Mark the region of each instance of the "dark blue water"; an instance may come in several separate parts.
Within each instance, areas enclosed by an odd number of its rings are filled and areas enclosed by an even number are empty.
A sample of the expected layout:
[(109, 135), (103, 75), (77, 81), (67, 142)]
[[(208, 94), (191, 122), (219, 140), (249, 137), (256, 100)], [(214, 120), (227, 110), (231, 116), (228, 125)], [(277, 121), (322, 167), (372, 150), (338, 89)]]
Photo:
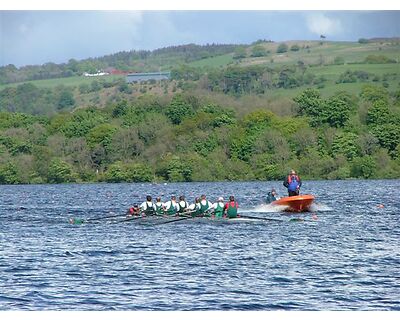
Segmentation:
[[(271, 187), (276, 187), (282, 196), (285, 190), (279, 182), (217, 183), (196, 183), (159, 185), (125, 184), (0, 186), (0, 310), (400, 310), (400, 180), (382, 181), (304, 181), (302, 192), (316, 195), (317, 219), (310, 214), (301, 214), (305, 222), (290, 222), (290, 217), (276, 212), (260, 213), (261, 200)], [(196, 222), (188, 220), (162, 225), (152, 223), (122, 222), (117, 218), (78, 225), (68, 224), (70, 217), (93, 218), (123, 213), (134, 202), (141, 202), (147, 193), (154, 196), (163, 195), (165, 201), (169, 195), (185, 193), (189, 200), (204, 192), (212, 200), (221, 195), (226, 198), (233, 193), (247, 215), (273, 217), (282, 221), (229, 223)]]

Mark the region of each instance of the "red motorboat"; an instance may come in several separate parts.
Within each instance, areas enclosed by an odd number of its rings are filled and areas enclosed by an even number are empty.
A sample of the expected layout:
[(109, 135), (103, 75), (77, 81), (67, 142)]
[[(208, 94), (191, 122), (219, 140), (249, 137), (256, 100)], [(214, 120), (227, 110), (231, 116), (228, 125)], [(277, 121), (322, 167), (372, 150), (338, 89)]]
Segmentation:
[(297, 195), (299, 196), (284, 197), (272, 202), (271, 205), (282, 206), (284, 211), (295, 212), (301, 212), (310, 211), (311, 204), (312, 204), (315, 198), (313, 195)]

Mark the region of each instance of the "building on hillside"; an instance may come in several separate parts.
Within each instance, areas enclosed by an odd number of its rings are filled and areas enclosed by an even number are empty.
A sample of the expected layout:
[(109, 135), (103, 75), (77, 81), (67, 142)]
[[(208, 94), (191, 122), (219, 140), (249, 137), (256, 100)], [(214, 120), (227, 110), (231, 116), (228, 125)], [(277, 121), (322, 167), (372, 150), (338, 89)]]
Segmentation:
[(94, 77), (107, 75), (110, 74), (101, 70), (98, 70), (97, 73), (91, 73), (85, 72), (84, 71), (83, 76), (88, 77)]
[(155, 81), (164, 80), (169, 80), (171, 75), (170, 72), (151, 72), (147, 73), (132, 73), (127, 75), (126, 78), (126, 83), (142, 82), (152, 80), (157, 80)]
[(135, 72), (133, 71), (124, 71), (117, 69), (116, 69), (112, 67), (109, 67), (104, 70), (106, 72), (107, 72), (112, 75), (125, 75)]

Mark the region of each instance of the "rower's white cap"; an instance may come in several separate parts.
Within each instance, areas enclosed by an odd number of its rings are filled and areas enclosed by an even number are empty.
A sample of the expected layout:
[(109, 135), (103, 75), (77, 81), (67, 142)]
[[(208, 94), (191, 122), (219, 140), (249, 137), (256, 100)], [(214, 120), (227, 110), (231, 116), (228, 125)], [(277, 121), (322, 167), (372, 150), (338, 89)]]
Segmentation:
[(224, 201), (224, 200), (221, 196), (220, 198), (219, 196), (218, 201)]

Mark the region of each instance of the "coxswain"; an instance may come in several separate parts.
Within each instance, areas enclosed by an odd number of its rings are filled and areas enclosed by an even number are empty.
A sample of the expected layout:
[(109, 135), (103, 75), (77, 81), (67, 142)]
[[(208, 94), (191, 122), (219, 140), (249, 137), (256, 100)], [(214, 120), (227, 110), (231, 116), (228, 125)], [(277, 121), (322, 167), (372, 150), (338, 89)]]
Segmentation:
[(127, 213), (129, 217), (130, 216), (139, 216), (140, 214), (140, 209), (137, 203), (134, 203), (132, 207), (129, 208)]
[(225, 204), (224, 211), (227, 217), (230, 218), (234, 218), (238, 217), (237, 211), (238, 211), (239, 206), (237, 202), (235, 200), (234, 196), (230, 196), (229, 198), (229, 202), (228, 202)]

